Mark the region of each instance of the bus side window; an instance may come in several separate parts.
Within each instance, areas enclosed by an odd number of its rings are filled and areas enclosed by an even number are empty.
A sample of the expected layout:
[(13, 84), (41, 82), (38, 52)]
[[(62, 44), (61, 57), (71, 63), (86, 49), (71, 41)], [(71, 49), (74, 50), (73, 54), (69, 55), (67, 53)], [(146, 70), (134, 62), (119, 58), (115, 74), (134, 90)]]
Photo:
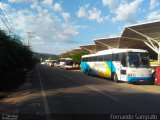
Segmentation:
[(94, 58), (94, 61), (97, 61), (98, 59), (96, 55)]
[(84, 62), (84, 58), (82, 58), (82, 62)]
[(108, 61), (112, 61), (112, 55), (108, 55)]
[(93, 60), (94, 61), (96, 61), (96, 57), (94, 55)]
[(104, 61), (111, 61), (112, 60), (112, 56), (110, 54), (108, 55), (104, 55)]
[(87, 62), (89, 62), (89, 57), (85, 58), (87, 59)]
[(104, 61), (104, 55), (101, 56), (101, 61)]
[(93, 61), (93, 57), (91, 57), (91, 63)]
[(92, 62), (92, 57), (89, 57), (88, 60), (90, 62)]
[(120, 56), (122, 66), (125, 67), (127, 66), (126, 57), (126, 53), (121, 53)]
[(98, 56), (98, 61), (103, 61), (103, 56), (101, 55), (102, 56)]
[(87, 56), (86, 58), (86, 62), (88, 62), (89, 61)]
[(104, 61), (108, 61), (108, 58), (107, 60), (108, 55), (104, 55)]
[(100, 56), (97, 56), (97, 61), (100, 61)]
[(88, 61), (86, 57), (85, 60), (86, 63)]
[(120, 59), (119, 54), (113, 54), (112, 56), (112, 60), (115, 61), (120, 61)]

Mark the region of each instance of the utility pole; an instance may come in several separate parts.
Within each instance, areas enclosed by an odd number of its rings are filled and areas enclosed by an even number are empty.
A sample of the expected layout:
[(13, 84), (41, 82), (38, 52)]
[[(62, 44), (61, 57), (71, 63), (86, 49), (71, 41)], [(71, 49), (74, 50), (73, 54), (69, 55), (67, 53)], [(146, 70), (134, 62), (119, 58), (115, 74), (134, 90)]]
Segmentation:
[(28, 46), (31, 46), (31, 37), (35, 37), (32, 35), (35, 33), (31, 32), (27, 32), (28, 36)]

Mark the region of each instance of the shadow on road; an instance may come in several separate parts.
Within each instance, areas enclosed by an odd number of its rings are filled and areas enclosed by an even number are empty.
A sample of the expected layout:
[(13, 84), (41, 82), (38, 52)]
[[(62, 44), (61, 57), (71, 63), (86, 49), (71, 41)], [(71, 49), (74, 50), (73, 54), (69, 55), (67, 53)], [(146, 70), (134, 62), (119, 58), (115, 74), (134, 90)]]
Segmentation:
[(40, 84), (40, 80), (41, 79), (43, 84), (44, 90), (48, 103), (50, 109), (50, 113), (56, 114), (59, 113), (92, 113), (90, 114), (97, 113), (160, 113), (160, 108), (159, 110), (160, 102), (160, 94), (153, 94), (140, 91), (130, 88), (121, 86), (113, 82), (104, 80), (103, 79), (87, 76), (85, 76), (81, 73), (74, 72), (43, 66), (39, 66), (38, 68), (40, 72), (40, 79), (35, 69), (35, 74), (28, 80), (26, 84), (21, 87), (16, 93), (12, 94), (9, 98), (3, 99), (0, 103), (0, 113), (13, 113), (36, 114), (40, 114), (44, 113), (44, 106), (42, 94), (42, 89)]

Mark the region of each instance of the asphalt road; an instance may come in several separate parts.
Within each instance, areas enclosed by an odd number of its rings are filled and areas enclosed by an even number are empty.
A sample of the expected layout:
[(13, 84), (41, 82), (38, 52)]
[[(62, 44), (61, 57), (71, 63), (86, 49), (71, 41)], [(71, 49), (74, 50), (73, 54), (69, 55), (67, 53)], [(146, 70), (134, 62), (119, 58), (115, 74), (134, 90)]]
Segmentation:
[(0, 113), (21, 114), (35, 114), (37, 115), (46, 114), (45, 118), (49, 119), (53, 118), (52, 114), (56, 115), (67, 114), (100, 114), (113, 113), (111, 114), (118, 113), (124, 113), (128, 114), (132, 113), (137, 114), (137, 113), (146, 114), (151, 114), (160, 113), (160, 94), (156, 93), (148, 92), (122, 85), (123, 83), (115, 83), (110, 80), (95, 77), (87, 76), (80, 72), (60, 69), (61, 68), (56, 68), (45, 66), (38, 65), (35, 71), (35, 73), (28, 81), (25, 85), (20, 88), (19, 92), (17, 92), (10, 97), (0, 102)]

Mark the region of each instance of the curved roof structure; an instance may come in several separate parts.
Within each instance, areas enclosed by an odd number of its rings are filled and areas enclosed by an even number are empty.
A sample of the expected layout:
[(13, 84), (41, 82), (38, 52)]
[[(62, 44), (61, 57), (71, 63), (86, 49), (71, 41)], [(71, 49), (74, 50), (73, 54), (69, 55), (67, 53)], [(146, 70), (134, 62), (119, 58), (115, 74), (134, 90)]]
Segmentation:
[(153, 50), (157, 53), (159, 52), (160, 35), (160, 21), (156, 21), (158, 22), (153, 22), (149, 23), (139, 24), (126, 27), (125, 28), (122, 34), (123, 39), (124, 38), (127, 38), (135, 40), (139, 40), (145, 43), (146, 45), (147, 46)]
[(97, 47), (97, 51), (109, 49), (116, 48), (118, 48), (119, 44), (120, 37), (115, 37), (113, 38), (102, 38), (95, 40), (94, 40)]
[(70, 54), (74, 53), (72, 54), (77, 53), (83, 52), (88, 53), (89, 53), (88, 50), (79, 48), (75, 49), (72, 49), (70, 52)]
[(155, 59), (157, 58), (157, 54), (149, 47), (142, 41), (144, 40), (135, 39), (127, 37), (116, 37), (114, 38), (107, 38), (95, 40), (95, 43), (97, 47), (97, 51), (109, 49), (114, 48), (126, 48), (139, 49), (143, 49), (148, 51), (151, 59)]
[(80, 46), (81, 49), (89, 51), (90, 53), (94, 53), (98, 51), (109, 49), (118, 48), (126, 48), (141, 49), (148, 50), (149, 54), (151, 59), (157, 59), (158, 56), (159, 65), (160, 63), (160, 21), (156, 21), (156, 22), (145, 23), (143, 24), (138, 24), (130, 26), (125, 27), (125, 28), (121, 36), (120, 37), (106, 38), (102, 38), (94, 40), (95, 44), (89, 45)]
[(137, 48), (141, 49), (139, 48), (144, 48), (145, 44), (144, 45), (143, 41), (136, 39), (121, 37), (117, 37), (113, 38), (108, 38), (104, 39), (106, 38), (102, 39), (99, 39), (95, 40), (95, 44), (98, 46), (102, 46), (106, 48), (104, 49), (119, 48)]
[[(95, 43), (97, 47), (97, 50), (100, 49), (121, 48), (129, 48), (140, 49), (144, 49), (149, 51), (150, 58), (155, 59), (159, 58), (158, 62), (159, 60), (160, 62), (160, 21), (158, 21), (154, 22), (146, 23), (142, 24), (138, 24), (130, 26), (125, 27), (125, 28), (121, 36), (122, 37), (107, 38), (99, 39), (95, 40)], [(156, 55), (159, 54), (159, 57)]]
[(88, 51), (91, 53), (95, 53), (97, 51), (96, 47), (97, 46), (93, 44), (91, 45), (87, 45), (79, 46), (80, 48)]

